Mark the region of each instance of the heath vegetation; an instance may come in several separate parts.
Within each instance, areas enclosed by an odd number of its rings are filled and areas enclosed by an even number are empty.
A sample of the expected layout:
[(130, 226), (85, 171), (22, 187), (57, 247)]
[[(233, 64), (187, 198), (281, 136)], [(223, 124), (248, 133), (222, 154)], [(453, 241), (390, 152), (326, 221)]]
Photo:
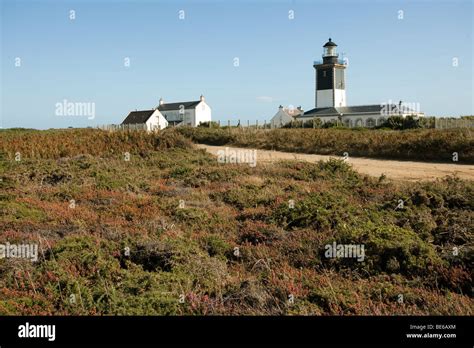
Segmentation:
[[(154, 134), (139, 132), (108, 132), (90, 129), (48, 131), (14, 130), (0, 131), (0, 243), (38, 243), (39, 255), (37, 262), (12, 258), (0, 258), (0, 314), (5, 315), (196, 315), (429, 315), (473, 315), (472, 266), (474, 259), (474, 183), (451, 176), (434, 182), (404, 183), (360, 175), (345, 162), (334, 160), (313, 164), (290, 161), (255, 166), (221, 163), (203, 150), (196, 150), (188, 139), (215, 144), (228, 144), (293, 151), (300, 148), (307, 152), (338, 153), (352, 147), (355, 154), (404, 158), (445, 159), (457, 150), (461, 159), (474, 159), (472, 140), (465, 131), (351, 131), (332, 129), (298, 130), (298, 137), (289, 129), (262, 132), (259, 136), (223, 129), (173, 129)], [(325, 257), (325, 246), (334, 243), (364, 245), (365, 259)]]
[(474, 164), (474, 138), (470, 129), (451, 129), (447, 130), (431, 129), (417, 129), (401, 130), (360, 128), (356, 129), (340, 128), (270, 129), (245, 129), (233, 127), (213, 128), (197, 127), (199, 128), (180, 128), (179, 130), (182, 134), (196, 142), (211, 145), (224, 145), (282, 151), (341, 156), (347, 152), (350, 156), (425, 161), (448, 162), (453, 163), (453, 158), (460, 164)]

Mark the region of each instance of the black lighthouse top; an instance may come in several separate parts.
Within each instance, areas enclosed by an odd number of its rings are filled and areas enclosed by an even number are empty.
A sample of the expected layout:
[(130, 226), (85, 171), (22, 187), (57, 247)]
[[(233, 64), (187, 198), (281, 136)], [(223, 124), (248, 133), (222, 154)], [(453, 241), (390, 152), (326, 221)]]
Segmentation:
[(337, 46), (337, 44), (331, 41), (333, 40), (330, 38), (329, 37), (329, 41), (322, 47), (333, 47)]
[(332, 42), (331, 38), (329, 38), (329, 41), (324, 45), (323, 64), (333, 64), (338, 63), (338, 55), (336, 52), (337, 43)]

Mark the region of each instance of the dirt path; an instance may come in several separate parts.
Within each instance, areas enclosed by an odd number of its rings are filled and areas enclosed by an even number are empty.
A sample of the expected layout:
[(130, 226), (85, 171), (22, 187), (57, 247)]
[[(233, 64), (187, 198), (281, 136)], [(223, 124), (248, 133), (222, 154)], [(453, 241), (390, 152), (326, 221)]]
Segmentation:
[[(456, 174), (461, 178), (465, 179), (474, 180), (474, 165), (464, 165), (444, 163), (435, 163), (373, 159), (358, 157), (349, 157), (348, 161), (358, 172), (377, 177), (384, 173), (390, 179), (411, 181), (428, 180), (434, 180), (437, 178), (441, 178), (447, 175)], [(296, 160), (314, 162), (331, 158), (341, 158), (334, 156), (310, 154), (292, 153), (257, 149), (257, 162), (272, 162), (282, 160)], [(230, 149), (239, 149), (231, 146), (216, 146), (197, 144), (198, 148), (206, 149), (210, 154), (217, 155), (218, 150), (223, 150), (227, 147)], [(245, 148), (245, 150), (254, 150)]]

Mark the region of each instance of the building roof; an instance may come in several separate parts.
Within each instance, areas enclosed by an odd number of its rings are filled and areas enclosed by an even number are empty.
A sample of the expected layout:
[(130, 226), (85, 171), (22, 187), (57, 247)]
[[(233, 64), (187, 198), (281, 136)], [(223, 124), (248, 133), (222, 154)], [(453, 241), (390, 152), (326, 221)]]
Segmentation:
[(283, 108), (283, 111), (288, 115), (293, 117), (296, 116), (303, 114), (305, 112), (301, 109), (295, 108)]
[[(299, 117), (307, 117), (330, 116), (335, 116), (365, 114), (382, 114), (382, 110), (384, 107), (386, 112), (390, 112), (394, 108), (399, 106), (395, 104), (376, 104), (372, 105), (363, 105), (355, 106), (337, 107), (333, 107), (315, 108), (306, 112)], [(416, 111), (406, 107), (407, 106), (403, 105), (403, 113), (405, 114), (410, 112), (417, 113)]]
[(197, 101), (180, 102), (170, 103), (165, 103), (158, 106), (158, 110), (160, 111), (164, 111), (179, 110), (183, 107), (185, 108), (183, 109), (194, 109), (201, 101), (199, 100)]
[(275, 116), (278, 115), (279, 112), (282, 111), (288, 116), (293, 118), (297, 116), (301, 115), (304, 113), (304, 109), (303, 111), (300, 106), (296, 108), (292, 107), (284, 107), (281, 105), (280, 104), (277, 114), (276, 113)]
[(141, 124), (146, 122), (151, 116), (155, 111), (153, 108), (152, 110), (148, 110), (134, 111), (130, 112), (129, 114), (122, 123), (123, 124)]
[(332, 41), (330, 37), (329, 40), (323, 47), (337, 46), (338, 45), (333, 42)]

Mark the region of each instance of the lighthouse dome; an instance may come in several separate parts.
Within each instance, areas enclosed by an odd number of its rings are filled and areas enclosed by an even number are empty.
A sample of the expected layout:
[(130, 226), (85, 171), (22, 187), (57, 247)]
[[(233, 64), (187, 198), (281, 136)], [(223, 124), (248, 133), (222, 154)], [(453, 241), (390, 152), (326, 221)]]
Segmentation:
[(336, 43), (332, 42), (332, 40), (330, 37), (329, 40), (323, 47), (336, 47), (337, 45)]

